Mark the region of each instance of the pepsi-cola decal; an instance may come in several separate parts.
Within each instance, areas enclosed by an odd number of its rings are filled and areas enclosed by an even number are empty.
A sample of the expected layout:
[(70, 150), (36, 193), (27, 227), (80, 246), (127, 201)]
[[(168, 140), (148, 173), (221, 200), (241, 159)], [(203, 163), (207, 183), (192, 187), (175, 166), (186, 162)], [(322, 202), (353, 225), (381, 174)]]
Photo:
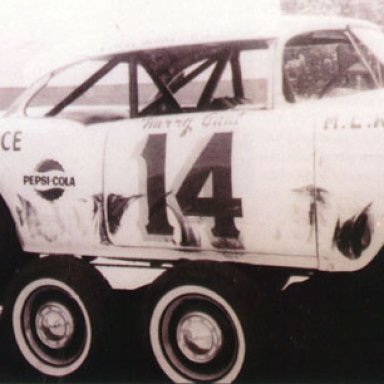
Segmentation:
[(33, 173), (29, 175), (25, 175), (23, 178), (24, 185), (34, 186), (35, 191), (43, 198), (49, 201), (53, 201), (59, 199), (64, 193), (66, 188), (75, 186), (75, 178), (65, 174), (65, 170), (61, 164), (55, 160), (47, 159), (39, 163), (35, 168)]

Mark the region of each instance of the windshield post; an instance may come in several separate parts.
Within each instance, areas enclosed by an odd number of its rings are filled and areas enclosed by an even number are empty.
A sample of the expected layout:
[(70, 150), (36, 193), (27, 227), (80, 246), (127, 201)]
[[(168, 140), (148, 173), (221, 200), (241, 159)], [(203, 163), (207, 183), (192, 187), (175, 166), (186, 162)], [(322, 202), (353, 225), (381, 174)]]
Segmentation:
[(380, 83), (376, 75), (369, 62), (360, 48), (357, 42), (355, 37), (351, 31), (350, 28), (347, 28), (346, 35), (359, 57), (362, 63), (368, 71), (377, 88), (381, 87)]
[(130, 113), (130, 117), (132, 118), (137, 117), (139, 113), (138, 108), (138, 82), (137, 61), (134, 55), (130, 60), (129, 65), (129, 97)]

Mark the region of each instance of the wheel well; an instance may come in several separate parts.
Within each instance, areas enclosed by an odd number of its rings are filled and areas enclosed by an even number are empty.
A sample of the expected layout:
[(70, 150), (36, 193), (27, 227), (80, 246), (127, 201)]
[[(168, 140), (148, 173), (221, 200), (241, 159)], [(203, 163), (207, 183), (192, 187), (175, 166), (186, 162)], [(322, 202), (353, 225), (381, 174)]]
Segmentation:
[(36, 255), (27, 254), (23, 251), (22, 246), (13, 217), (9, 208), (3, 197), (0, 194), (0, 296), (2, 296), (5, 286), (12, 276), (16, 269), (20, 268), (27, 260), (31, 260), (37, 257)]
[(235, 268), (243, 273), (250, 281), (257, 282), (258, 286), (265, 289), (266, 291), (273, 292), (280, 291), (284, 286), (288, 280), (290, 276), (294, 274), (292, 270), (285, 268), (263, 266), (243, 264), (237, 264), (229, 263)]
[[(104, 353), (110, 350), (110, 346), (112, 323), (109, 323), (110, 306), (110, 287), (107, 282), (97, 270), (86, 262), (72, 256), (56, 255), (42, 258), (30, 263), (15, 273), (12, 281), (7, 288), (6, 298), (4, 307), (2, 335), (14, 364), (20, 361), (26, 362), (37, 371), (47, 376), (60, 377), (84, 373), (103, 362)], [(45, 319), (47, 324), (51, 324), (54, 318), (55, 326), (66, 332), (43, 331), (49, 327), (41, 323)]]
[(16, 225), (10, 210), (7, 204), (2, 196), (0, 194), (0, 234), (1, 236), (1, 232), (5, 233), (11, 238), (12, 238), (14, 242), (16, 240), (19, 247), (21, 250), (21, 245), (19, 237), (17, 233)]

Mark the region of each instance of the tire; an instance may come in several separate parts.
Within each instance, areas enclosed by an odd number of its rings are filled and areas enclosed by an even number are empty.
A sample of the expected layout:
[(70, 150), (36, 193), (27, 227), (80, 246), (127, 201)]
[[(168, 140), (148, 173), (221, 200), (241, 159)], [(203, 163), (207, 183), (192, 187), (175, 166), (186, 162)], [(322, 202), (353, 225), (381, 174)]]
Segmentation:
[(103, 315), (110, 287), (99, 272), (84, 262), (71, 257), (63, 256), (51, 256), (42, 259), (30, 265), (16, 275), (11, 285), (5, 308), (5, 326), (17, 347), (14, 352), (18, 358), (22, 358), (37, 371), (45, 375), (56, 377), (62, 377), (85, 371), (94, 365), (103, 348)]
[(238, 377), (243, 368), (247, 353), (251, 353), (251, 346), (259, 345), (253, 341), (255, 333), (252, 333), (250, 307), (254, 310), (257, 296), (255, 291), (251, 293), (252, 285), (247, 282), (245, 276), (234, 269), (222, 264), (207, 262), (190, 262), (180, 267), (175, 267), (157, 280), (151, 289), (152, 309), (149, 319), (149, 339), (153, 354), (162, 371), (174, 382), (232, 382)]

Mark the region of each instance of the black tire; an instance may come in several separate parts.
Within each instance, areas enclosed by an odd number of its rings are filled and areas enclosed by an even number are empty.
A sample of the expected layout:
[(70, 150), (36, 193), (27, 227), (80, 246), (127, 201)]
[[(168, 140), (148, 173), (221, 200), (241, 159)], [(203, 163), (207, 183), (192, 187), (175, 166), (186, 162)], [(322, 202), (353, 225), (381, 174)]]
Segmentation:
[(255, 319), (251, 312), (256, 311), (260, 302), (257, 292), (242, 273), (228, 265), (210, 262), (189, 262), (183, 265), (175, 267), (161, 276), (152, 286), (150, 292), (152, 308), (147, 325), (149, 329), (149, 342), (156, 361), (164, 373), (174, 382), (232, 382), (238, 377), (243, 368), (247, 354), (256, 354), (261, 345), (254, 338), (262, 334), (260, 327), (255, 333)]
[(105, 307), (110, 289), (108, 284), (99, 272), (85, 262), (68, 256), (50, 256), (39, 260), (26, 267), (17, 274), (9, 289), (5, 306), (4, 325), (12, 340), (10, 346), (14, 345), (14, 357), (23, 359), (39, 373), (52, 377), (62, 377), (85, 372), (95, 364), (104, 348), (103, 331)]
[(14, 275), (15, 271), (27, 262), (34, 260), (35, 256), (30, 254), (23, 253), (17, 234), (16, 227), (9, 210), (1, 196), (0, 197), (0, 300), (2, 301), (4, 291), (12, 276)]

